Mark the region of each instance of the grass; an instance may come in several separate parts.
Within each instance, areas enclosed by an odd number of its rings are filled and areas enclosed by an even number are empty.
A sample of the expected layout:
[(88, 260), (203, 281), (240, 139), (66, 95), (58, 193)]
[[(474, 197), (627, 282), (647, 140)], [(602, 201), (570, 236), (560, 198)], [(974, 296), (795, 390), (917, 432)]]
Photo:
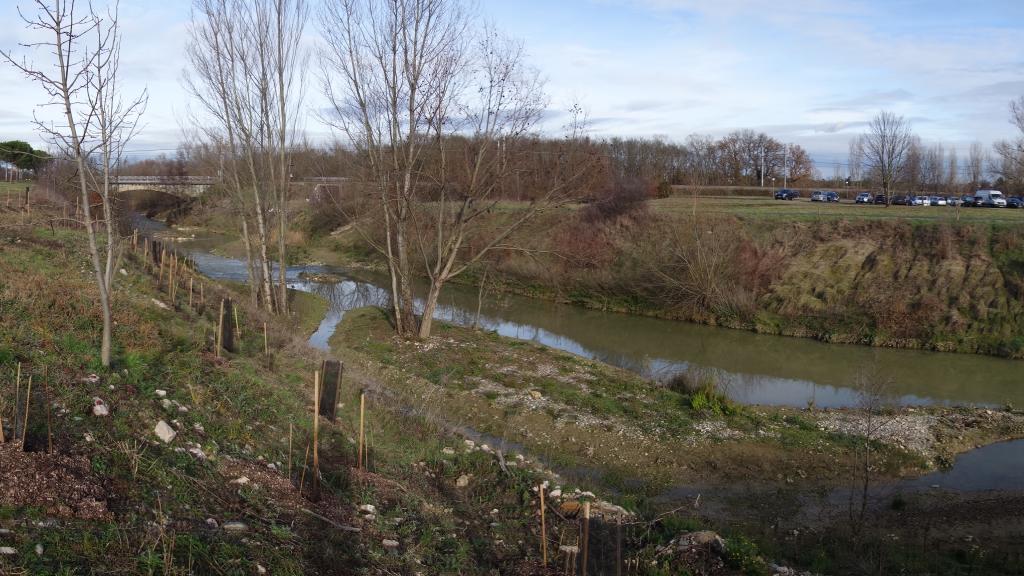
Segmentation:
[[(765, 197), (740, 196), (726, 197), (700, 197), (696, 199), (696, 210), (701, 214), (714, 214), (729, 215), (746, 219), (793, 222), (828, 220), (866, 220), (870, 221), (897, 220), (919, 223), (983, 223), (1024, 224), (1024, 210), (999, 209), (960, 208), (941, 206), (931, 207), (883, 206), (855, 204), (849, 199), (839, 203), (828, 203), (812, 202), (807, 197), (791, 201), (776, 201), (766, 193)], [(694, 198), (684, 196), (674, 196), (669, 198), (650, 200), (650, 207), (654, 212), (674, 216), (691, 214), (694, 209)]]

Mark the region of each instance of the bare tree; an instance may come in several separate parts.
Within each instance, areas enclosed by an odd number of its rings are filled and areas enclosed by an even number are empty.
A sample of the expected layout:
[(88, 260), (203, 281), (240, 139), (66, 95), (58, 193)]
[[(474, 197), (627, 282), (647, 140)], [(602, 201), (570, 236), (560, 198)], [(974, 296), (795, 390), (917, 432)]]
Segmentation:
[(984, 148), (980, 142), (973, 142), (970, 147), (968, 162), (968, 168), (970, 177), (971, 191), (975, 190), (979, 187), (983, 177), (986, 160), (986, 156)]
[[(202, 111), (193, 120), (194, 129), (218, 152), (222, 183), (232, 198), (248, 258), (251, 295), (254, 302), (262, 301), (266, 309), (287, 313), (287, 294), (285, 278), (291, 151), (297, 136), (296, 124), (301, 103), (306, 54), (300, 45), (309, 10), (305, 0), (194, 0), (188, 55), (192, 68), (185, 79), (185, 86), (195, 97)], [(275, 289), (270, 252), (274, 232), (277, 236), (278, 282)], [(271, 222), (276, 217), (276, 232)]]
[[(145, 92), (131, 100), (122, 100), (118, 77), (121, 41), (117, 2), (103, 15), (90, 5), (88, 11), (76, 10), (76, 2), (66, 0), (35, 0), (36, 13), (34, 17), (21, 16), (28, 28), (49, 33), (50, 39), (24, 47), (42, 49), (57, 60), (48, 68), (38, 67), (24, 59), (18, 61), (8, 52), (0, 51), (0, 56), (44, 89), (49, 98), (48, 105), (59, 109), (62, 120), (51, 123), (35, 118), (37, 128), (63, 156), (72, 160), (77, 168), (77, 184), (92, 263), (99, 293), (103, 328), (101, 342), (101, 363), (108, 368), (111, 363), (112, 335), (112, 291), (116, 261), (121, 256), (112, 205), (111, 173), (123, 154), (124, 148), (135, 132), (147, 101)], [(94, 215), (93, 211), (97, 204), (101, 213)]]
[[(333, 105), (323, 120), (343, 132), (361, 160), (360, 178), (373, 184), (383, 218), (384, 239), (373, 243), (389, 264), (396, 329), (402, 335), (430, 336), (433, 314), (443, 285), (492, 251), (506, 248), (511, 235), (542, 211), (572, 196), (585, 171), (586, 157), (576, 153), (582, 139), (582, 110), (576, 107), (567, 134), (548, 161), (520, 162), (540, 151), (532, 148), (534, 129), (548, 103), (537, 73), (526, 64), (524, 47), (487, 26), (480, 27), (461, 0), (393, 0), (383, 3), (366, 0), (333, 0), (325, 4), (321, 19), (325, 41), (321, 53), (324, 93)], [(484, 218), (502, 199), (512, 177), (523, 178), (524, 166), (544, 167), (544, 186), (511, 220), (485, 231)], [(422, 319), (417, 327), (411, 285), (413, 276), (426, 276), (430, 283), (423, 307)]]
[(1000, 161), (993, 163), (993, 167), (998, 174), (1007, 180), (1016, 184), (1024, 181), (1024, 95), (1010, 103), (1010, 123), (1014, 125), (1019, 133), (1011, 140), (1004, 140), (995, 143), (994, 149)]
[(864, 138), (861, 134), (850, 140), (849, 146), (848, 165), (848, 173), (851, 183), (855, 185), (859, 183), (863, 180), (864, 159)]
[(891, 204), (892, 188), (902, 173), (912, 141), (912, 133), (909, 125), (903, 117), (884, 110), (872, 120), (868, 131), (864, 136), (864, 142), (866, 161), (880, 182), (887, 206)]

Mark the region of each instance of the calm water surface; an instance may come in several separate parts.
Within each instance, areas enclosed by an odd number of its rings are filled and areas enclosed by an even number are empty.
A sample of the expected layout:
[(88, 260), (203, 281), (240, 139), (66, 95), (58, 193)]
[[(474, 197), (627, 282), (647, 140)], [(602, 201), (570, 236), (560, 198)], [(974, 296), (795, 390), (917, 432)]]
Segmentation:
[[(647, 377), (662, 378), (693, 367), (715, 371), (727, 394), (743, 403), (805, 407), (810, 401), (819, 407), (855, 406), (859, 396), (850, 385), (859, 373), (874, 369), (892, 381), (892, 396), (902, 404), (959, 404), (1024, 406), (1024, 362), (977, 355), (887, 349), (824, 343), (806, 339), (754, 334), (750, 332), (591, 310), (511, 295), (502, 295), (484, 302), (478, 324), (501, 335), (532, 341), (625, 368)], [(286, 277), (290, 287), (326, 297), (331, 307), (310, 340), (311, 345), (327, 350), (329, 339), (347, 310), (369, 305), (387, 305), (386, 277), (323, 266), (288, 267)], [(244, 262), (208, 253), (209, 242), (180, 242), (181, 248), (191, 251), (201, 271), (212, 278), (242, 281), (247, 279)], [(457, 324), (470, 325), (477, 315), (477, 290), (451, 285), (445, 289), (436, 317)], [(334, 285), (308, 282), (298, 276), (303, 272), (331, 272), (345, 279)]]

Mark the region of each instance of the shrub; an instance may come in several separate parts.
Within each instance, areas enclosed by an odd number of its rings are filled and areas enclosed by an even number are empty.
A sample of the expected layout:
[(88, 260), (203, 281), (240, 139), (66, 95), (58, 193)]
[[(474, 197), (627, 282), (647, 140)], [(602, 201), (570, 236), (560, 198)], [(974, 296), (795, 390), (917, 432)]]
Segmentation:
[(646, 202), (653, 194), (652, 186), (647, 180), (636, 178), (621, 178), (615, 180), (600, 190), (595, 199), (582, 211), (581, 216), (584, 222), (591, 223), (597, 223), (607, 221), (626, 216), (633, 216), (646, 209)]

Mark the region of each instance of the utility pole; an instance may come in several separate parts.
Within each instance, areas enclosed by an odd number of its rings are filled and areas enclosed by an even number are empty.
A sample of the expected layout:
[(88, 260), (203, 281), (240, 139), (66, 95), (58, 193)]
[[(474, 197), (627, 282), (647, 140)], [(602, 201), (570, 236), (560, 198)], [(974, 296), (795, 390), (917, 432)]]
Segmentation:
[(783, 188), (788, 188), (788, 144), (784, 146), (784, 184)]
[(764, 185), (764, 181), (765, 161), (765, 150), (762, 145), (761, 154), (761, 158), (760, 181), (760, 185), (763, 189)]

